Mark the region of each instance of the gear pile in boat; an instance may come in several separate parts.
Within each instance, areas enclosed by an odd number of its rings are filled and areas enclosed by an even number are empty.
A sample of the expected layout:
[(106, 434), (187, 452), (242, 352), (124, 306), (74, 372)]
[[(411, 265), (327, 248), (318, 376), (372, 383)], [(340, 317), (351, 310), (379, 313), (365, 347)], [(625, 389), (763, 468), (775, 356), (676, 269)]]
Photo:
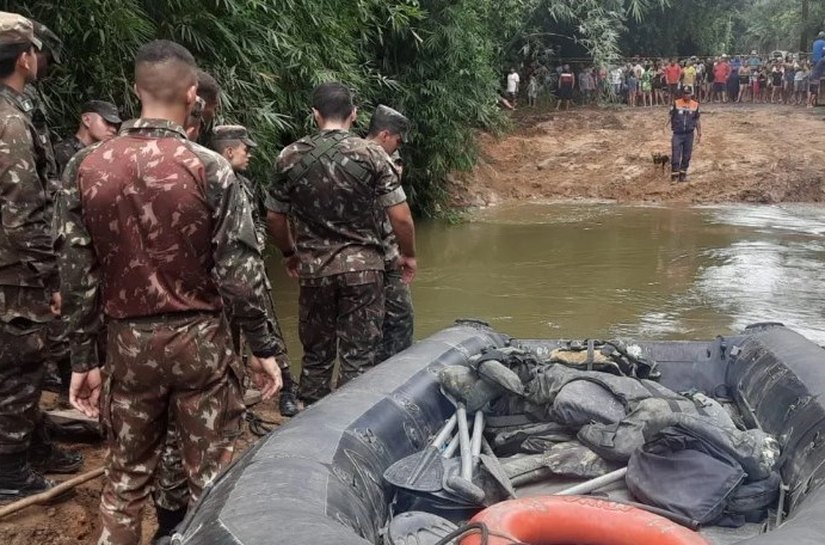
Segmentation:
[(763, 520), (780, 495), (780, 448), (776, 438), (757, 429), (747, 429), (729, 399), (714, 399), (698, 392), (675, 392), (656, 382), (660, 375), (655, 362), (643, 357), (640, 348), (616, 342), (569, 342), (541, 355), (512, 347), (486, 351), (463, 366), (444, 367), (439, 374), (442, 391), (456, 406), (456, 412), (426, 449), (392, 465), (384, 476), (397, 489), (395, 513), (419, 509), (458, 521), (481, 508), (516, 496), (515, 488), (553, 479), (592, 479), (626, 468), (625, 485), (637, 501), (695, 525), (735, 526)]

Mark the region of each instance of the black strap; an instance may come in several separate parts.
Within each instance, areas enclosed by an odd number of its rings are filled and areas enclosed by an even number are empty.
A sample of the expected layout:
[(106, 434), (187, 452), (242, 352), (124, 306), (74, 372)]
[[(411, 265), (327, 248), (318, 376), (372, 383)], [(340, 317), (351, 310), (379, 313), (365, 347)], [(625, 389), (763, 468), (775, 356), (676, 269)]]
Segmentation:
[(296, 183), (306, 176), (307, 172), (319, 161), (325, 157), (337, 165), (351, 176), (360, 180), (364, 180), (370, 175), (370, 171), (363, 167), (356, 161), (343, 155), (338, 148), (338, 144), (352, 136), (341, 131), (329, 134), (318, 134), (310, 139), (316, 146), (301, 159), (298, 164), (288, 171), (287, 176), (292, 183)]

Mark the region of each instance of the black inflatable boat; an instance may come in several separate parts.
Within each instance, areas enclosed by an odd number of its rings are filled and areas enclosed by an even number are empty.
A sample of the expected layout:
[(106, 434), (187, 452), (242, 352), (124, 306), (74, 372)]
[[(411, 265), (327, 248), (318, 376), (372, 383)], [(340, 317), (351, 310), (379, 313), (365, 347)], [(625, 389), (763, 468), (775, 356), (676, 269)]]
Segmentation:
[[(455, 409), (440, 393), (436, 375), (445, 366), (463, 364), (485, 349), (513, 345), (540, 355), (560, 345), (559, 341), (513, 339), (477, 322), (461, 322), (420, 342), (357, 379), (273, 432), (233, 464), (208, 490), (187, 517), (172, 543), (200, 545), (339, 544), (382, 544), (381, 530), (389, 517), (394, 490), (381, 478), (386, 469), (400, 458), (422, 449)], [(779, 324), (762, 324), (748, 327), (743, 334), (704, 342), (638, 342), (645, 356), (658, 362), (661, 384), (675, 391), (694, 390), (713, 396), (725, 391), (735, 400), (742, 417), (779, 440), (782, 450), (780, 473), (786, 488), (777, 511), (769, 520), (734, 528), (704, 527), (701, 534), (712, 544), (783, 545), (825, 545), (825, 420), (825, 350)], [(560, 486), (551, 482), (519, 493), (549, 494)]]

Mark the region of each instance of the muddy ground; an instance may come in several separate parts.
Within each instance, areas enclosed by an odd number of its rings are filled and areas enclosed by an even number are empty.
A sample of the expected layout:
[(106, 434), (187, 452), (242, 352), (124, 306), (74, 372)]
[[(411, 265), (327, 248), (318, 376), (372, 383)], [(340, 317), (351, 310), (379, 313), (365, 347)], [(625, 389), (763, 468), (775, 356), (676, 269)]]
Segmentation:
[(674, 184), (669, 181), (669, 169), (656, 168), (651, 157), (655, 153), (670, 154), (670, 133), (665, 130), (668, 108), (588, 107), (559, 112), (521, 108), (512, 114), (516, 129), (501, 137), (481, 134), (481, 160), (473, 172), (457, 176), (453, 186), (454, 204), (464, 207), (487, 206), (514, 199), (603, 199), (627, 202), (704, 203), (729, 202), (775, 203), (780, 202), (823, 202), (825, 196), (825, 109), (774, 105), (719, 105), (702, 105), (703, 141), (695, 148), (688, 183)]
[[(103, 480), (99, 478), (75, 488), (74, 492), (45, 506), (34, 506), (0, 520), (0, 545), (73, 545), (93, 543), (99, 527), (98, 505)], [(82, 451), (85, 457), (83, 472), (102, 467), (105, 450), (102, 444), (64, 444), (63, 447)], [(277, 423), (281, 421), (276, 402), (270, 401), (259, 404), (252, 408), (255, 414), (265, 420)], [(149, 500), (143, 516), (143, 543), (149, 544), (156, 529), (154, 511)], [(256, 442), (258, 437), (251, 434), (246, 423), (244, 433), (237, 446), (236, 457)], [(64, 405), (53, 394), (44, 393), (43, 409), (60, 408)], [(52, 479), (56, 481), (66, 480), (73, 476), (53, 475)]]

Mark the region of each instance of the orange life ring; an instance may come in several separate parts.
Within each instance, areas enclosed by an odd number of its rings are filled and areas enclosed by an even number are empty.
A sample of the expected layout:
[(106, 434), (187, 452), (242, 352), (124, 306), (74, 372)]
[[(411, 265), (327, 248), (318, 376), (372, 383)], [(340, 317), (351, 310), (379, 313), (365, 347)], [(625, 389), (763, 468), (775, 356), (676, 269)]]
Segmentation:
[[(662, 517), (634, 507), (591, 497), (577, 496), (545, 496), (524, 498), (502, 502), (488, 508), (476, 515), (471, 522), (483, 522), (490, 531), (488, 545), (509, 545), (514, 542), (535, 545), (711, 545), (701, 535)], [(480, 535), (474, 534), (461, 539), (460, 545), (480, 545)]]

